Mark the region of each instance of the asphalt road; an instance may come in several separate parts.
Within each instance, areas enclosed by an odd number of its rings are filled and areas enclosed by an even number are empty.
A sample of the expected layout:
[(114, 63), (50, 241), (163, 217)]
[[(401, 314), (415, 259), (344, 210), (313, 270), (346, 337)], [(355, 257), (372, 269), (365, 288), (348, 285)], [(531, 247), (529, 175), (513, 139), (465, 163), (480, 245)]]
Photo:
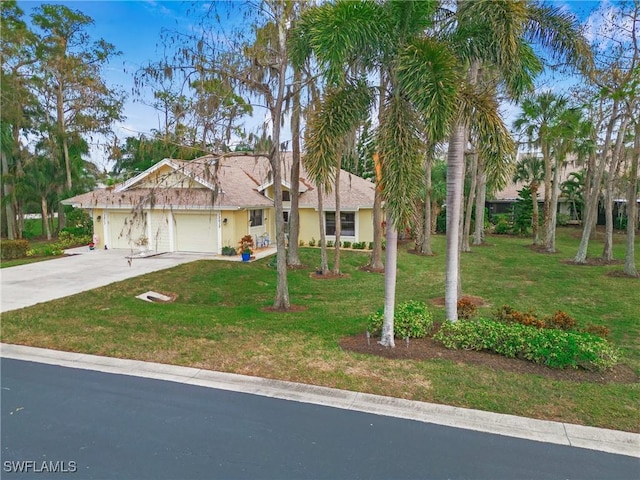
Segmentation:
[[(326, 479), (391, 478), (503, 479), (640, 479), (640, 459), (583, 449), (507, 437), (358, 412), (163, 381), (41, 364), (3, 358), (0, 367), (1, 378), (2, 478), (144, 479), (303, 478)], [(29, 473), (15, 473), (18, 468), (29, 468)]]

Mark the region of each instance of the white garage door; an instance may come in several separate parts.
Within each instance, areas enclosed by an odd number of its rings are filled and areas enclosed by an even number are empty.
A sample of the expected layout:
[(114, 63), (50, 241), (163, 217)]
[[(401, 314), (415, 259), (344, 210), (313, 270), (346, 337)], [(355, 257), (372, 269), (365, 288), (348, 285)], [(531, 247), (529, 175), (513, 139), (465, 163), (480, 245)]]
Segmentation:
[(146, 213), (133, 213), (129, 212), (125, 213), (109, 212), (108, 216), (109, 222), (108, 228), (110, 237), (107, 241), (108, 248), (136, 248), (141, 238), (146, 237)]
[(210, 213), (204, 214), (174, 214), (176, 249), (177, 251), (192, 252), (200, 252), (217, 253), (218, 221), (218, 215)]

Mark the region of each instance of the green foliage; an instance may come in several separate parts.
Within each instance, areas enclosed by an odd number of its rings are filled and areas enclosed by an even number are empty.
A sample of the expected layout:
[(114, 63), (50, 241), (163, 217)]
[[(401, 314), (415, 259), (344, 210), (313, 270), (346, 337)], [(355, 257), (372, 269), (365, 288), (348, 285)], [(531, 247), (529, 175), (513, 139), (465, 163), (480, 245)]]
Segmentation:
[(511, 358), (519, 358), (554, 368), (581, 368), (589, 370), (606, 370), (616, 365), (619, 360), (619, 351), (602, 338), (584, 332), (570, 332), (554, 329), (540, 329), (533, 326), (503, 323), (496, 321), (483, 319), (476, 321), (445, 322), (434, 338), (447, 348), (490, 351)]
[(527, 235), (532, 225), (533, 211), (531, 190), (527, 187), (518, 191), (519, 196), (513, 206), (513, 233), (517, 235)]
[(373, 250), (374, 246), (374, 242), (369, 242), (368, 247), (369, 250)]
[(230, 246), (223, 246), (222, 249), (222, 255), (227, 256), (233, 256), (237, 255), (236, 249)]
[[(403, 338), (422, 338), (431, 332), (433, 328), (433, 317), (427, 306), (423, 302), (415, 301), (409, 301), (397, 305), (395, 309), (394, 322), (394, 332), (396, 337)], [(377, 312), (369, 316), (367, 329), (373, 335), (379, 335), (381, 334), (384, 317), (384, 310), (380, 308)]]
[(21, 258), (26, 257), (29, 249), (29, 242), (26, 240), (4, 240), (0, 242), (0, 258), (3, 260), (9, 260)]
[(350, 241), (346, 241), (344, 242), (343, 243), (343, 247), (346, 248), (351, 248), (352, 244)]
[(364, 250), (366, 247), (366, 242), (354, 242), (352, 246), (353, 249)]
[(436, 232), (441, 233), (446, 233), (446, 209), (442, 209), (438, 214), (437, 218), (436, 219)]
[(334, 242), (332, 241), (327, 241), (327, 248), (331, 248), (334, 247)]
[(305, 246), (305, 242), (302, 240), (300, 240), (299, 243), (299, 247), (303, 247)]
[[(71, 248), (84, 245), (88, 245), (93, 240), (92, 235), (88, 234), (82, 234), (86, 230), (82, 229), (73, 228), (72, 231), (65, 229), (61, 231), (58, 237), (58, 241), (54, 244), (56, 250), (60, 251), (67, 248)], [(81, 231), (80, 235), (75, 233), (76, 231)]]
[(501, 219), (499, 219), (494, 228), (494, 233), (500, 235), (509, 234), (513, 231), (512, 230), (511, 226), (507, 220)]
[(90, 215), (85, 210), (74, 208), (67, 212), (66, 213), (66, 218), (67, 226), (60, 231), (63, 232), (68, 232), (77, 237), (84, 236), (93, 236), (93, 222)]
[(560, 226), (566, 226), (572, 218), (567, 214), (562, 213), (558, 213), (556, 219), (556, 224)]
[(311, 237), (313, 238), (309, 241), (309, 247), (314, 247), (316, 246), (316, 242), (315, 238)]

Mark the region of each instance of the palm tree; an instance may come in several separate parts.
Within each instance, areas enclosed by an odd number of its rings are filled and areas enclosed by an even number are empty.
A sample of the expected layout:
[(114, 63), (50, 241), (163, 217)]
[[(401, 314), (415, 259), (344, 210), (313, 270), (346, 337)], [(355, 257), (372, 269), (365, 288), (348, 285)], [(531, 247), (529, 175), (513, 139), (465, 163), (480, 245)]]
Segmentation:
[[(576, 63), (585, 57), (587, 65), (590, 59), (588, 45), (579, 34), (575, 19), (558, 9), (523, 0), (506, 1), (458, 2), (456, 12), (450, 16), (454, 21), (452, 41), (461, 60), (467, 68), (466, 86), (461, 90), (470, 89), (477, 85), (479, 69), (489, 65), (510, 98), (518, 98), (525, 92), (532, 89), (534, 76), (541, 71), (542, 64), (527, 41), (551, 50), (553, 57)], [(447, 319), (457, 320), (457, 294), (459, 287), (459, 229), (463, 183), (464, 153), (468, 138), (470, 106), (469, 102), (459, 101), (460, 109), (451, 130), (449, 142), (447, 185), (447, 245), (445, 307)], [(493, 115), (485, 125), (485, 134), (493, 128), (500, 132), (500, 122), (496, 112), (484, 112)]]
[[(334, 4), (325, 4), (309, 11), (299, 24), (299, 51), (305, 56), (315, 54), (318, 63), (322, 65), (327, 83), (338, 88), (350, 85), (344, 77), (345, 67), (357, 62), (363, 75), (380, 73), (385, 90), (381, 92), (384, 112), (379, 126), (377, 143), (381, 176), (381, 193), (387, 212), (387, 245), (385, 275), (385, 317), (381, 344), (393, 347), (393, 309), (395, 293), (396, 245), (395, 231), (405, 226), (411, 217), (414, 199), (418, 196), (422, 179), (422, 154), (425, 134), (430, 141), (437, 142), (443, 138), (455, 107), (458, 73), (457, 63), (447, 46), (425, 35), (426, 30), (431, 26), (437, 3), (424, 1), (391, 1), (379, 2), (366, 0), (361, 2), (338, 1)], [(342, 139), (329, 129), (308, 135), (316, 142), (307, 143), (307, 160), (310, 164), (326, 162), (337, 149)], [(344, 104), (333, 103), (338, 110), (362, 108), (365, 102), (349, 100)], [(369, 89), (371, 97), (365, 116), (373, 102), (373, 93)], [(331, 113), (332, 123), (336, 124), (335, 116)], [(312, 131), (316, 128), (312, 124), (307, 128)]]
[(540, 157), (529, 155), (524, 157), (517, 163), (515, 173), (513, 179), (514, 182), (521, 182), (526, 183), (531, 192), (532, 202), (532, 213), (533, 243), (536, 246), (539, 242), (539, 219), (538, 196), (538, 191), (541, 184), (544, 180), (544, 162)]

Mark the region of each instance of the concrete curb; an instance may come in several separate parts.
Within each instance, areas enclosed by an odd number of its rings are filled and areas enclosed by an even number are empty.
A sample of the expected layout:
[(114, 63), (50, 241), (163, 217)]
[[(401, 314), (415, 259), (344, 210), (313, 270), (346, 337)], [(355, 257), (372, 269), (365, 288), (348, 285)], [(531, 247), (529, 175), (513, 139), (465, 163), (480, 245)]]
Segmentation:
[(0, 357), (103, 372), (164, 380), (181, 383), (332, 407), (413, 420), (447, 426), (555, 444), (577, 447), (640, 458), (640, 434), (548, 421), (394, 398), (297, 383), (178, 366), (29, 347), (1, 343), (0, 348)]

